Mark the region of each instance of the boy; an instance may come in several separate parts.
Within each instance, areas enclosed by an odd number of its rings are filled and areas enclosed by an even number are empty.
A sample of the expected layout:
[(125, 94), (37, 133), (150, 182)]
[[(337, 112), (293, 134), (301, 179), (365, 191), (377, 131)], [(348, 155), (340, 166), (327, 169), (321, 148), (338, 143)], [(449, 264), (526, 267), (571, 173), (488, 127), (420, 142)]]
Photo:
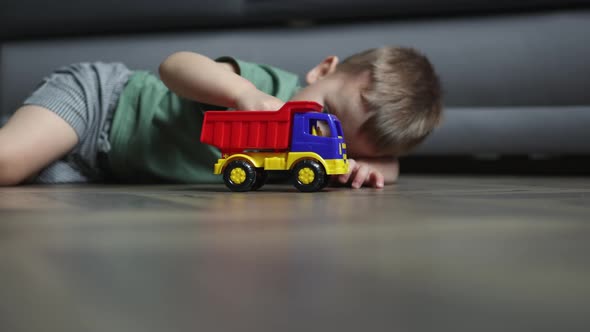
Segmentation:
[(121, 64), (85, 63), (62, 68), (51, 75), (25, 102), (0, 131), (0, 185), (13, 185), (28, 181), (41, 183), (94, 182), (109, 179), (126, 182), (158, 182), (201, 183), (221, 181), (211, 170), (219, 154), (217, 150), (198, 141), (204, 110), (226, 108), (245, 110), (277, 110), (288, 100), (310, 100), (318, 102), (341, 120), (350, 158), (350, 172), (337, 178), (340, 183), (349, 183), (354, 189), (365, 185), (379, 188), (396, 180), (398, 172), (397, 156), (405, 153), (423, 140), (438, 123), (441, 112), (441, 95), (438, 77), (426, 57), (409, 48), (385, 47), (359, 53), (340, 63), (337, 57), (329, 56), (308, 72), (305, 78), (308, 85), (300, 89), (295, 75), (273, 67), (254, 64), (226, 57), (214, 61), (198, 53), (178, 52), (168, 57), (160, 66), (160, 79), (147, 72), (132, 72)]

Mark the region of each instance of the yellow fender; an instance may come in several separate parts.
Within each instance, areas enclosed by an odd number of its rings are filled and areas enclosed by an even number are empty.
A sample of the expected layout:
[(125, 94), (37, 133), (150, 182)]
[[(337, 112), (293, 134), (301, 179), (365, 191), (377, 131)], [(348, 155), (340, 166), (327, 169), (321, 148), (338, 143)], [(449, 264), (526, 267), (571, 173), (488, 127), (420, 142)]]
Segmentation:
[(245, 154), (233, 154), (227, 158), (219, 159), (218, 160), (214, 167), (214, 174), (221, 174), (225, 168), (226, 164), (234, 160), (239, 159), (247, 160), (248, 161), (257, 168), (263, 167), (264, 163), (264, 158), (257, 158), (253, 156)]
[(292, 169), (298, 162), (306, 159), (313, 160), (320, 162), (326, 171), (326, 174), (331, 175), (344, 174), (348, 172), (348, 163), (346, 159), (330, 159), (326, 160), (316, 153), (310, 152), (292, 152), (288, 154), (288, 158), (287, 169)]
[(313, 160), (321, 163), (326, 170), (327, 170), (327, 166), (324, 159), (322, 157), (315, 153), (311, 152), (290, 152), (289, 154), (288, 152), (287, 166), (286, 168), (290, 170), (299, 162), (306, 159), (311, 160)]

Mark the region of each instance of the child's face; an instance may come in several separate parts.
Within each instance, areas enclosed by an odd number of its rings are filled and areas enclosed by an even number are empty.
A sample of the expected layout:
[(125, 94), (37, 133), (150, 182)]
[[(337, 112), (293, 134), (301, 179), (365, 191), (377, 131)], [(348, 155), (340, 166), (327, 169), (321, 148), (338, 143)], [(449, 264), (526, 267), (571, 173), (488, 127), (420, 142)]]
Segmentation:
[[(353, 158), (364, 157), (384, 157), (385, 155), (378, 152), (365, 133), (360, 130), (361, 125), (365, 122), (368, 117), (368, 113), (361, 98), (361, 93), (370, 81), (370, 76), (368, 72), (364, 74), (353, 76), (347, 73), (339, 72), (335, 71), (335, 64), (331, 70), (330, 61), (334, 61), (329, 57), (309, 72), (306, 78), (309, 85), (298, 92), (291, 100), (309, 100), (318, 102), (326, 107), (330, 113), (336, 115), (341, 122), (343, 129), (347, 145), (348, 155)], [(314, 75), (313, 71), (323, 70), (321, 66), (326, 64), (328, 60), (328, 64), (319, 75)]]

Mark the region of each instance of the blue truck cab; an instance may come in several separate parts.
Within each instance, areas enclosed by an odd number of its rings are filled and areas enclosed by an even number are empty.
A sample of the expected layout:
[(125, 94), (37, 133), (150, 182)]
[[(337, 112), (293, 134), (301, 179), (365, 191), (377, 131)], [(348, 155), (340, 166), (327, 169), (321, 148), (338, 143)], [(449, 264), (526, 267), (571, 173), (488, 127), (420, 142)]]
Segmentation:
[[(335, 163), (345, 167), (347, 163), (346, 146), (343, 135), (342, 127), (340, 122), (334, 115), (325, 113), (315, 112), (307, 112), (305, 113), (298, 113), (294, 114), (291, 145), (291, 152), (312, 152), (317, 154), (325, 160), (329, 164)], [(327, 169), (329, 175), (333, 172)]]

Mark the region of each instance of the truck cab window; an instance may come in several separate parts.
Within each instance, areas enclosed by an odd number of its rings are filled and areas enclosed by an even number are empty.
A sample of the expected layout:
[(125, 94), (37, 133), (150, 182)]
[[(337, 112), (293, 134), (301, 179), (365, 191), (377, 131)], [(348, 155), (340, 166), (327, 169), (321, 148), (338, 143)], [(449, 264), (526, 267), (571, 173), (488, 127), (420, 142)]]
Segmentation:
[(319, 120), (314, 119), (310, 120), (310, 129), (309, 131), (313, 136), (331, 137), (331, 133), (329, 125), (325, 120)]

